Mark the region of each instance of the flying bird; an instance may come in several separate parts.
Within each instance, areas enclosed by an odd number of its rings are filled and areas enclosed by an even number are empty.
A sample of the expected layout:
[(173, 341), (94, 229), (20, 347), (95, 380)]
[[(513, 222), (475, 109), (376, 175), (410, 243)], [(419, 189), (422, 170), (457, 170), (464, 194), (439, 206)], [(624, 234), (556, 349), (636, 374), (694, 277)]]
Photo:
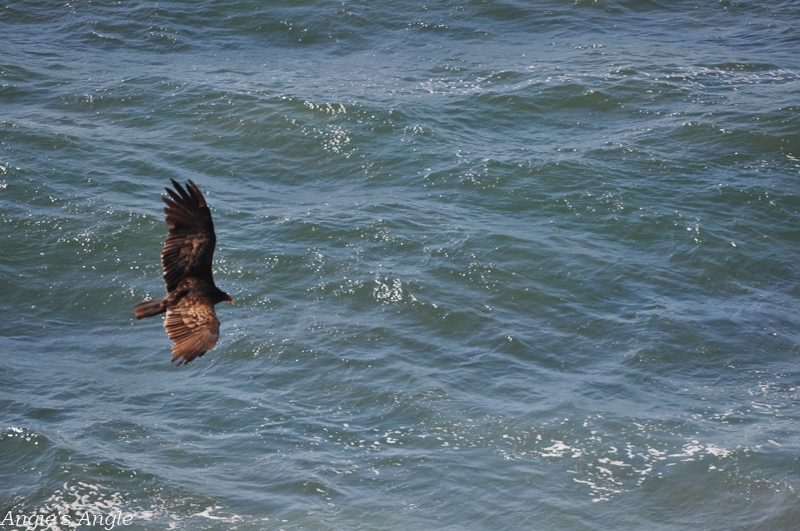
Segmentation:
[(163, 298), (141, 302), (135, 306), (134, 311), (137, 320), (166, 312), (164, 326), (172, 343), (172, 362), (179, 360), (178, 365), (190, 362), (214, 347), (219, 336), (219, 322), (213, 305), (223, 301), (233, 303), (232, 297), (215, 286), (212, 275), (212, 262), (216, 239), (210, 211), (198, 187), (190, 179), (185, 188), (172, 178), (173, 190), (165, 188), (170, 197), (162, 196), (165, 205), (166, 223), (170, 228), (161, 255), (163, 275), (167, 293)]

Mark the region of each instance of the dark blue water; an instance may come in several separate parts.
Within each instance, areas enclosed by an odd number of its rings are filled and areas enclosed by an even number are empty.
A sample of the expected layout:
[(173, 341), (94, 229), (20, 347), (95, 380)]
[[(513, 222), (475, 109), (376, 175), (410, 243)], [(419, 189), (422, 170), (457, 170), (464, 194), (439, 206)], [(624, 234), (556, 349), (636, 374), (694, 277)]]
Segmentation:
[[(800, 523), (800, 317), (800, 11), (795, 2), (719, 2), (589, 1), (421, 3), (364, 2), (232, 2), (23, 2), (0, 5), (0, 281), (3, 348), (0, 369), (0, 529), (720, 529), (795, 529)], [(216, 307), (223, 326), (217, 347), (188, 366), (173, 366), (160, 318), (136, 322), (131, 311), (136, 302), (163, 294), (159, 256), (166, 232), (160, 196), (170, 179), (197, 181), (211, 206), (217, 231), (215, 281), (237, 301)]]

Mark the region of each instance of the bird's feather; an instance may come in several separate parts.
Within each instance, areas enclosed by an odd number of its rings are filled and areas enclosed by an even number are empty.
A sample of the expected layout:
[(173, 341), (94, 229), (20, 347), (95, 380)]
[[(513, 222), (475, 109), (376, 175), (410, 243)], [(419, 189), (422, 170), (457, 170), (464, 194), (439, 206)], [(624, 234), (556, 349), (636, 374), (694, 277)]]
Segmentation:
[(188, 277), (197, 277), (213, 283), (212, 276), (212, 263), (216, 239), (210, 211), (202, 195), (196, 185), (191, 180), (185, 190), (179, 183), (172, 180), (175, 190), (167, 189), (170, 197), (162, 197), (165, 205), (166, 222), (170, 228), (162, 252), (163, 277), (168, 292), (175, 290), (181, 279)]
[(188, 363), (214, 347), (219, 337), (219, 322), (214, 309), (214, 305), (209, 298), (192, 293), (190, 293), (180, 298), (176, 303), (168, 306), (164, 326), (170, 339), (174, 343), (172, 349), (172, 361), (180, 360), (178, 364)]

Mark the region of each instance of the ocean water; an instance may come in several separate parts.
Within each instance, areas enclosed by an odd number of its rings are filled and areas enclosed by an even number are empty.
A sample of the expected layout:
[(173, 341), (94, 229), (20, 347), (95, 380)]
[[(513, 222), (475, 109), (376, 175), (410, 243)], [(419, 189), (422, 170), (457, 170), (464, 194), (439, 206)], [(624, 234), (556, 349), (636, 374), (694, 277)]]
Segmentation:
[[(459, 2), (319, 1), (130, 2), (30, 0), (0, 4), (0, 272), (2, 335), (0, 378), (0, 529), (261, 530), (395, 530), (798, 529), (800, 522), (800, 9), (796, 1), (476, 0)], [(171, 178), (198, 182), (212, 209), (218, 238), (214, 278), (237, 302), (218, 305), (222, 333), (216, 348), (187, 366), (172, 366), (161, 318), (136, 322), (131, 309), (138, 301), (163, 294), (159, 257), (166, 231), (160, 197)]]

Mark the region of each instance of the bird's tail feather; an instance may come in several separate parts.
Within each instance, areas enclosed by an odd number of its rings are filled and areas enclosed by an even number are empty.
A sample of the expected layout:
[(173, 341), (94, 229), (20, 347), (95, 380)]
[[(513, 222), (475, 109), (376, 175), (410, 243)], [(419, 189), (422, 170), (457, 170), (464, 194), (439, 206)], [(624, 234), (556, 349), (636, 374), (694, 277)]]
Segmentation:
[(140, 319), (150, 317), (162, 313), (166, 310), (166, 302), (164, 298), (160, 299), (150, 300), (137, 304), (134, 308), (135, 318)]

